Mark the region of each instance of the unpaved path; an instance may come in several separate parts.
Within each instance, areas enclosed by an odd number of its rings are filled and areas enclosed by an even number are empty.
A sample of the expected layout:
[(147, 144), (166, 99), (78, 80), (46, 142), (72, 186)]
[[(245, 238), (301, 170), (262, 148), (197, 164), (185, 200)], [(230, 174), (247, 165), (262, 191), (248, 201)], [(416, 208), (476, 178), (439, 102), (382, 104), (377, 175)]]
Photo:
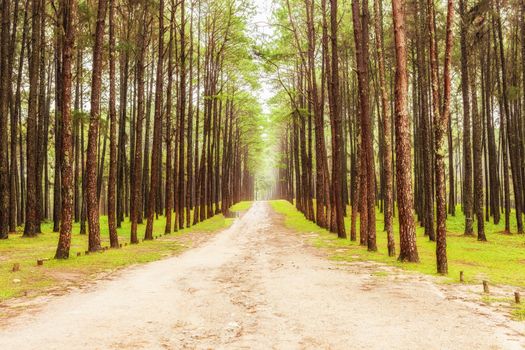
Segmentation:
[(176, 257), (127, 270), (114, 280), (98, 282), (92, 290), (75, 292), (52, 300), (38, 312), (22, 315), (0, 326), (0, 349), (279, 349), (521, 349), (525, 343), (523, 335), (502, 316), (489, 312), (481, 313), (467, 304), (448, 299), (433, 283), (416, 277), (401, 279), (395, 283), (370, 273), (376, 268), (373, 264), (356, 264), (340, 265), (325, 259), (303, 243), (302, 238), (280, 226), (266, 203), (255, 203), (251, 209), (229, 229), (219, 234), (205, 244)]

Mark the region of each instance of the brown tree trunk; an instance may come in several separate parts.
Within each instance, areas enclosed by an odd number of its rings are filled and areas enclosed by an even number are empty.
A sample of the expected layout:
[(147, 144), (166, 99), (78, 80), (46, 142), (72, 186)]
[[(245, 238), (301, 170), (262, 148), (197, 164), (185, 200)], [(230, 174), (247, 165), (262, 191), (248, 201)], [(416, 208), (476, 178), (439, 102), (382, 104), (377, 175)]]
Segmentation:
[(91, 102), (90, 121), (88, 135), (88, 142), (86, 166), (86, 177), (87, 211), (89, 238), (89, 251), (97, 251), (101, 249), (100, 236), (99, 211), (98, 185), (97, 162), (97, 155), (99, 131), (100, 109), (102, 62), (103, 41), (105, 20), (107, 5), (107, 0), (99, 0), (98, 4), (97, 19), (95, 37), (95, 42), (93, 50), (93, 68), (91, 90)]
[(397, 196), (400, 230), (400, 250), (399, 261), (419, 262), (419, 258), (416, 243), (415, 226), (413, 216), (413, 199), (411, 171), (410, 130), (408, 115), (407, 95), (408, 85), (406, 50), (405, 17), (404, 8), (404, 4), (402, 0), (393, 0), (392, 3), (396, 57), (395, 102), (396, 158), (396, 168)]
[(175, 6), (173, 6), (171, 10), (170, 25), (170, 34), (168, 53), (168, 80), (166, 100), (166, 160), (166, 182), (165, 186), (166, 198), (165, 211), (166, 219), (165, 234), (171, 234), (172, 228), (173, 195), (173, 188), (172, 143), (172, 127), (171, 123), (172, 103), (173, 75), (174, 69), (173, 59), (174, 40), (174, 30)]
[(472, 162), (471, 133), (470, 110), (469, 91), (470, 85), (469, 78), (468, 65), (467, 20), (466, 15), (465, 0), (460, 0), (459, 3), (461, 19), (460, 42), (461, 40), (461, 81), (463, 105), (463, 165), (464, 169), (463, 188), (463, 210), (465, 217), (465, 235), (473, 235), (473, 203), (472, 180)]
[[(476, 83), (476, 70), (472, 64), (470, 77), (472, 101), (473, 141), (473, 156), (474, 192), (474, 208), (477, 220), (478, 236), (478, 240), (482, 241), (486, 241), (486, 237), (484, 231), (483, 194), (484, 196), (483, 181), (482, 144), (483, 132), (482, 117), (478, 109)], [(475, 59), (475, 51), (473, 56)]]
[[(190, 64), (189, 71), (190, 82), (189, 87), (188, 110), (187, 135), (187, 182), (185, 200), (186, 227), (190, 227), (191, 225), (192, 196), (194, 190), (193, 161), (193, 87), (193, 69), (194, 65), (193, 56), (194, 45), (193, 32), (193, 16), (194, 4), (192, 3), (190, 22), (190, 31), (189, 35), (190, 39), (189, 56), (189, 60)], [(194, 143), (198, 143), (196, 139)]]
[(116, 98), (115, 75), (115, 4), (115, 0), (110, 0), (109, 17), (109, 85), (110, 83), (109, 92), (109, 108), (110, 130), (110, 159), (108, 185), (108, 221), (110, 241), (110, 245), (113, 249), (119, 247), (118, 237), (116, 229), (117, 218), (116, 215), (116, 188), (117, 166), (117, 141), (116, 137), (117, 127), (117, 115), (115, 103)]
[(73, 123), (71, 111), (72, 69), (73, 48), (75, 39), (76, 17), (76, 8), (77, 4), (75, 0), (62, 0), (60, 4), (61, 12), (61, 26), (63, 31), (62, 60), (62, 82), (61, 113), (62, 121), (61, 134), (62, 138), (61, 143), (62, 152), (61, 161), (61, 181), (62, 191), (61, 198), (62, 202), (61, 209), (60, 233), (59, 240), (55, 256), (56, 259), (65, 259), (69, 257), (69, 253), (71, 242), (71, 236), (73, 217), (73, 192), (74, 188), (73, 179), (73, 140), (72, 133)]
[[(27, 44), (27, 38), (29, 31), (29, 7), (30, 1), (26, 0), (24, 8), (24, 19), (22, 39), (18, 63), (18, 68), (16, 86), (16, 90), (14, 100), (14, 105), (12, 111), (15, 125), (12, 125), (14, 133), (18, 132), (18, 140), (19, 158), (20, 169), (10, 169), (17, 172), (18, 178), (17, 186), (19, 189), (18, 194), (17, 225), (21, 225), (24, 221), (25, 209), (25, 172), (24, 159), (21, 114), (21, 90), (24, 60), (24, 54)], [(16, 134), (11, 141), (15, 149), (17, 143), (12, 141), (16, 139)], [(16, 151), (14, 155), (16, 157)]]
[(443, 72), (444, 76), (443, 81), (444, 88), (443, 95), (443, 109), (440, 108), (440, 100), (438, 74), (438, 59), (435, 29), (435, 13), (433, 0), (428, 0), (428, 19), (430, 39), (429, 43), (430, 51), (431, 75), (432, 101), (434, 120), (435, 144), (436, 170), (436, 192), (437, 224), (436, 247), (437, 269), (438, 273), (444, 274), (448, 274), (448, 268), (446, 252), (446, 197), (445, 164), (446, 151), (445, 146), (445, 140), (448, 130), (450, 114), (450, 94), (451, 86), (450, 77), (451, 53), (453, 41), (452, 30), (454, 9), (452, 0), (447, 0), (447, 15), (445, 56)]
[(38, 150), (37, 146), (38, 134), (38, 113), (37, 109), (38, 105), (38, 82), (40, 66), (39, 64), (40, 48), (40, 18), (42, 9), (41, 4), (41, 0), (32, 0), (32, 23), (31, 46), (31, 58), (29, 66), (29, 95), (28, 100), (26, 145), (27, 167), (26, 186), (27, 192), (24, 237), (35, 237), (40, 230), (40, 215), (37, 186), (38, 176)]
[(137, 91), (136, 93), (137, 97), (135, 129), (135, 134), (133, 172), (131, 188), (132, 193), (131, 198), (131, 231), (130, 240), (131, 244), (135, 244), (139, 243), (137, 233), (137, 228), (141, 201), (142, 181), (142, 176), (141, 172), (142, 166), (142, 130), (144, 122), (144, 78), (146, 42), (147, 20), (147, 4), (144, 4), (141, 14), (141, 29), (138, 40), (138, 54), (136, 68)]
[[(55, 147), (55, 161), (53, 193), (53, 232), (59, 232), (60, 228), (61, 214), (61, 205), (62, 201), (61, 196), (62, 181), (61, 177), (62, 157), (62, 119), (63, 75), (62, 69), (63, 59), (63, 46), (65, 43), (58, 36), (55, 39), (55, 51), (54, 55), (55, 65), (55, 118), (54, 125)], [(47, 178), (47, 151), (43, 151), (42, 157), (45, 157), (45, 163), (44, 165), (46, 172), (45, 178)], [(46, 208), (43, 216), (47, 217), (48, 213), (47, 206), (47, 200), (45, 200)], [(42, 137), (43, 143), (47, 143), (47, 137)], [(44, 43), (45, 39), (44, 33), (42, 40)], [(46, 187), (48, 180), (44, 179)], [(39, 93), (43, 96), (42, 89)], [(43, 65), (40, 70), (42, 74)], [(46, 150), (47, 150), (47, 147), (42, 147)], [(47, 188), (45, 191), (47, 197)]]
[[(129, 174), (126, 156), (126, 130), (128, 86), (129, 76), (129, 56), (127, 50), (122, 50), (125, 51), (120, 54), (119, 70), (120, 72), (119, 89), (120, 87), (119, 100), (119, 124), (118, 147), (117, 162), (118, 166), (117, 173), (117, 227), (120, 227), (128, 208), (129, 199), (128, 182)], [(129, 40), (130, 26), (131, 21), (127, 20), (126, 14), (123, 19), (127, 21), (127, 27), (123, 36), (123, 40)], [(133, 129), (133, 125), (130, 125), (130, 129)]]
[(314, 1), (310, 0), (305, 0), (307, 18), (308, 32), (308, 71), (309, 75), (308, 82), (310, 94), (312, 99), (315, 129), (315, 143), (316, 165), (316, 222), (320, 227), (329, 228), (327, 215), (329, 212), (329, 179), (324, 130), (324, 123), (323, 108), (319, 94), (315, 66), (315, 58), (316, 38), (314, 22), (315, 11)]
[(9, 50), (9, 28), (10, 4), (11, 0), (2, 0), (2, 24), (1, 35), (0, 58), (0, 70), (1, 83), (0, 100), (0, 149), (3, 151), (0, 151), (0, 239), (7, 239), (9, 231), (10, 195), (9, 167), (8, 148), (8, 117), (9, 113), (10, 85), (11, 84), (8, 64)]
[(500, 133), (502, 158), (504, 202), (505, 212), (505, 233), (510, 233), (510, 190), (508, 162), (508, 151), (507, 126), (509, 115), (509, 110), (506, 98), (506, 69), (503, 61), (504, 59), (503, 44), (498, 44), (502, 37), (501, 35), (497, 35), (496, 32), (501, 32), (496, 28), (502, 25), (497, 26), (496, 18), (499, 11), (493, 11), (496, 13), (492, 16), (492, 20), (494, 43), (494, 51), (497, 58), (496, 61), (496, 70), (499, 99), (499, 110), (501, 115), (500, 120)]
[[(80, 167), (81, 169), (80, 158), (80, 154), (84, 152), (84, 151), (80, 142), (80, 124), (82, 123), (81, 118), (76, 117), (74, 120), (74, 149), (75, 154), (74, 183), (74, 222), (80, 222), (81, 197), (80, 192), (81, 176)], [(76, 71), (75, 94), (75, 100), (74, 107), (75, 113), (80, 112), (81, 85), (82, 77), (82, 49), (77, 49)]]
[(157, 187), (160, 182), (159, 175), (159, 171), (161, 156), (162, 118), (163, 92), (163, 59), (164, 47), (163, 43), (164, 25), (164, 0), (160, 0), (159, 7), (159, 25), (158, 60), (156, 76), (155, 101), (154, 132), (153, 130), (153, 142), (151, 158), (151, 177), (148, 201), (148, 212), (146, 228), (144, 240), (153, 240), (153, 224), (157, 191)]
[[(360, 191), (362, 203), (361, 206), (363, 210), (360, 213), (363, 236), (366, 230), (366, 240), (369, 251), (377, 251), (376, 242), (375, 201), (375, 173), (373, 149), (372, 128), (369, 98), (369, 80), (368, 61), (369, 57), (368, 48), (368, 24), (369, 20), (368, 7), (368, 1), (364, 0), (360, 8), (360, 4), (359, 0), (352, 0), (352, 10), (354, 22), (354, 39), (356, 47), (356, 55), (361, 125), (361, 177), (362, 181)], [(367, 216), (366, 220), (362, 220), (365, 215)], [(331, 71), (335, 70), (333, 66)]]
[[(382, 124), (383, 128), (383, 151), (384, 201), (384, 214), (385, 230), (387, 231), (388, 249), (389, 256), (395, 256), (395, 244), (393, 232), (392, 216), (393, 208), (392, 161), (391, 128), (391, 121), (388, 98), (386, 88), (384, 51), (383, 46), (383, 31), (382, 24), (383, 20), (382, 11), (382, 0), (374, 0), (374, 6), (375, 18), (374, 22), (375, 26), (375, 37), (379, 68), (379, 80), (381, 100), (381, 111), (383, 122)], [(399, 73), (405, 75), (406, 80), (406, 66), (405, 71)], [(412, 164), (410, 158), (407, 163), (408, 165)], [(406, 107), (406, 96), (404, 96), (404, 102)], [(409, 118), (405, 114), (402, 118)]]
[[(496, 10), (496, 19), (500, 61), (501, 67), (502, 94), (505, 113), (504, 119), (502, 116), (502, 125), (505, 125), (504, 137), (505, 137), (508, 144), (508, 148), (510, 159), (514, 192), (516, 218), (518, 229), (518, 233), (523, 233), (522, 208), (521, 187), (521, 170), (518, 162), (520, 150), (517, 147), (517, 143), (515, 135), (515, 127), (512, 122), (513, 117), (512, 116), (508, 94), (509, 93), (507, 79), (508, 80), (506, 63), (503, 45), (504, 45), (502, 31), (501, 15), (500, 6), (500, 0), (495, 0)], [(503, 163), (506, 164), (505, 158)], [(506, 223), (506, 230), (507, 228), (507, 221)]]
[(186, 57), (187, 51), (186, 47), (185, 28), (186, 24), (185, 15), (185, 0), (181, 0), (180, 37), (180, 55), (179, 100), (178, 99), (179, 107), (178, 129), (179, 135), (179, 154), (178, 159), (179, 163), (178, 180), (178, 188), (176, 201), (177, 203), (177, 218), (178, 228), (180, 229), (184, 228), (185, 191), (185, 128), (186, 106)]

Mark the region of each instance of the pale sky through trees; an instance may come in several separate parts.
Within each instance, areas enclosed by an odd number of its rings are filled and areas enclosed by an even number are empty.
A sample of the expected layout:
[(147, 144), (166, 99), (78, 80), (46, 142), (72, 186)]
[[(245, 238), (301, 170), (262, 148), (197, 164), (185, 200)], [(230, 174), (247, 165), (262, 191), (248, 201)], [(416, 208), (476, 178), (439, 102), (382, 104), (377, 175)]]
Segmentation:
[[(257, 43), (261, 43), (261, 41), (266, 41), (272, 38), (274, 31), (271, 25), (271, 20), (273, 5), (273, 3), (266, 0), (253, 0), (256, 12), (253, 18), (253, 22), (250, 24), (255, 27), (252, 36), (256, 39)], [(261, 104), (264, 114), (268, 115), (269, 111), (268, 100), (272, 97), (271, 85), (266, 76), (261, 76), (260, 82), (261, 84)]]

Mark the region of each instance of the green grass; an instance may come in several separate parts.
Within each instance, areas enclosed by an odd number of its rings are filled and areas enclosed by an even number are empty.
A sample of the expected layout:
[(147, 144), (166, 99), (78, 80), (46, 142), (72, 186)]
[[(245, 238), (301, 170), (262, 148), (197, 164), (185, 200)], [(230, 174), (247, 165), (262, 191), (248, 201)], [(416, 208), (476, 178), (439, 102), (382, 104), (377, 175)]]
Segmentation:
[[(43, 233), (34, 238), (22, 238), (22, 226), (18, 232), (10, 235), (9, 239), (0, 241), (0, 302), (6, 299), (23, 295), (37, 295), (47, 290), (51, 287), (60, 287), (66, 279), (75, 284), (90, 278), (102, 272), (110, 272), (129, 265), (146, 263), (179, 253), (191, 244), (189, 233), (205, 234), (223, 229), (231, 225), (234, 219), (226, 219), (220, 214), (187, 229), (181, 230), (173, 234), (160, 237), (156, 240), (141, 242), (136, 245), (125, 246), (121, 249), (111, 249), (105, 252), (98, 253), (84, 254), (87, 249), (87, 235), (79, 235), (79, 224), (74, 224), (70, 254), (70, 258), (66, 260), (53, 260), (59, 233), (52, 233), (52, 223), (43, 223), (42, 228)], [(118, 230), (119, 240), (123, 244), (130, 241), (130, 223), (127, 219)], [(102, 246), (109, 246), (107, 217), (103, 216), (100, 220)], [(163, 234), (166, 221), (163, 216), (154, 222), (153, 235), (158, 236)], [(144, 235), (146, 220), (143, 224), (138, 226), (139, 239)], [(20, 271), (12, 272), (13, 263), (20, 263)], [(36, 266), (37, 259), (50, 259), (43, 262), (45, 266)], [(81, 256), (77, 258), (77, 252), (82, 252)]]
[(237, 212), (243, 212), (248, 211), (251, 207), (253, 203), (252, 201), (242, 201), (234, 205), (230, 208), (230, 211)]
[[(464, 271), (466, 283), (478, 283), (482, 280), (487, 280), (492, 284), (501, 284), (525, 287), (525, 235), (506, 235), (501, 233), (504, 228), (503, 221), (499, 226), (492, 223), (484, 223), (488, 242), (478, 242), (475, 237), (467, 237), (463, 236), (464, 218), (459, 208), (456, 217), (449, 216), (447, 223), (447, 247), (449, 271), (447, 282), (459, 282), (459, 271)], [(382, 231), (384, 226), (383, 214), (377, 212), (377, 238), (378, 252), (369, 252), (357, 243), (342, 239), (310, 222), (287, 201), (272, 201), (271, 205), (277, 212), (285, 215), (285, 225), (301, 233), (316, 233), (311, 239), (311, 243), (319, 247), (332, 248), (332, 258), (340, 261), (368, 260), (380, 262), (399, 267), (406, 270), (436, 275), (435, 243), (430, 241), (425, 237), (423, 228), (417, 227), (417, 244), (421, 263), (399, 263), (395, 257), (388, 257), (386, 232)], [(399, 227), (396, 219), (394, 222), (394, 230), (396, 241), (396, 251), (399, 252)], [(347, 233), (350, 233), (350, 218), (346, 218)], [(515, 222), (511, 222), (511, 232), (516, 232)], [(521, 314), (525, 314), (524, 310), (520, 309)]]
[(513, 318), (519, 321), (525, 321), (525, 304), (521, 303), (523, 304), (516, 305), (513, 310), (511, 314), (512, 314)]

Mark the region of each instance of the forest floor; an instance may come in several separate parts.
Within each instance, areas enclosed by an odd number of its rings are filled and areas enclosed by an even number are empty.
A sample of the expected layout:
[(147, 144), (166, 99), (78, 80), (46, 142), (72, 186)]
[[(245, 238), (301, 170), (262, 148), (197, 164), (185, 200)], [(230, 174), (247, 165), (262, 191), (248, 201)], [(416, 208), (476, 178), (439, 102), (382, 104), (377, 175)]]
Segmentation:
[(45, 299), (38, 309), (12, 318), (0, 330), (1, 349), (241, 349), (481, 349), (523, 349), (525, 345), (525, 324), (510, 320), (506, 314), (479, 302), (479, 296), (455, 285), (436, 283), (435, 277), (407, 272), (395, 267), (372, 262), (345, 262), (330, 260), (326, 251), (310, 245), (310, 236), (285, 228), (283, 217), (275, 213), (268, 203), (258, 202), (230, 227), (200, 245), (177, 256), (124, 270), (83, 290), (75, 290), (66, 295)]

